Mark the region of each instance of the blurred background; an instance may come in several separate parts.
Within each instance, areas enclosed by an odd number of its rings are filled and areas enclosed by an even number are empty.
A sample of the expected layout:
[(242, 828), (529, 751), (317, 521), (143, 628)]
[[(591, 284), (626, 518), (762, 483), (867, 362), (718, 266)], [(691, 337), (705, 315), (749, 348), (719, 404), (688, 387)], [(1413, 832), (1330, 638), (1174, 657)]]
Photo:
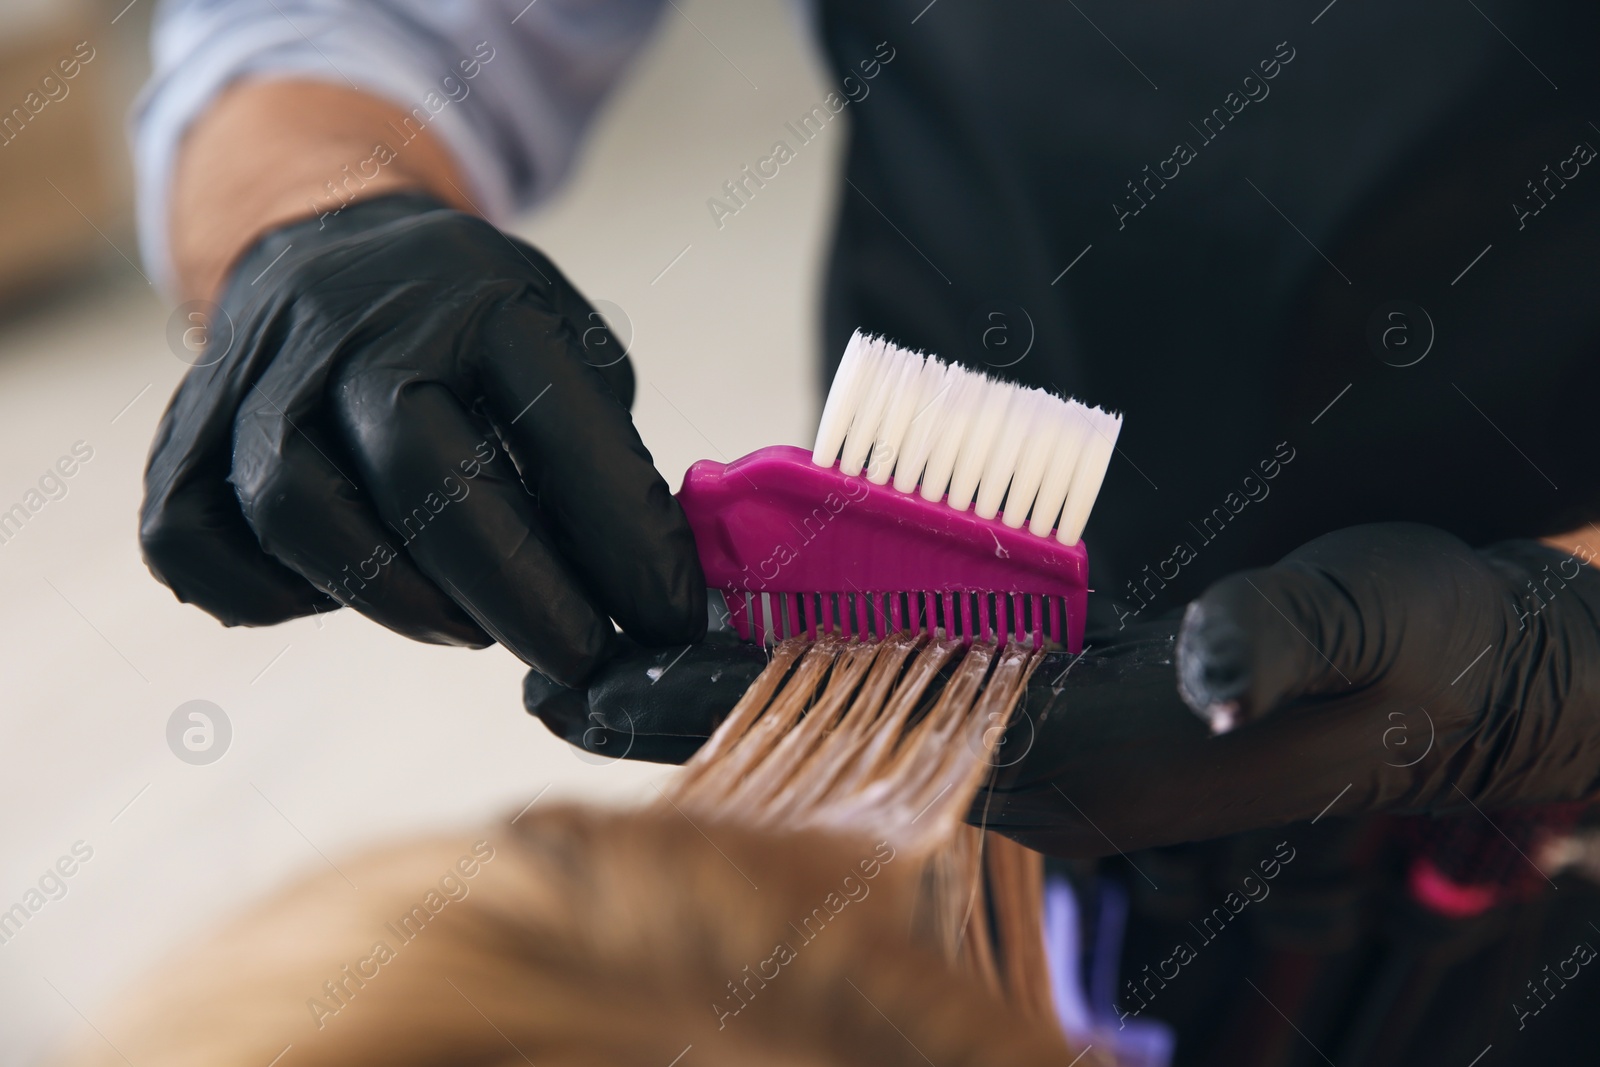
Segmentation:
[[(521, 710), (521, 665), (499, 647), (475, 653), (413, 644), (345, 611), (260, 630), (227, 630), (156, 583), (139, 558), (135, 526), (145, 454), (163, 406), (186, 367), (167, 340), (174, 308), (142, 275), (132, 228), (124, 116), (148, 69), (147, 33), (154, 0), (6, 0), (0, 7), (0, 117), (13, 114), (65, 56), (93, 53), (64, 95), (0, 130), (0, 792), (0, 913), (20, 902), (76, 845), (76, 872), (15, 931), (0, 925), (0, 1064), (29, 1064), (64, 1037), (96, 1026), (96, 1010), (137, 973), (239, 905), (369, 842), (482, 821), (560, 796), (642, 800), (672, 769), (581, 758)], [(836, 121), (721, 231), (705, 202), (826, 92), (797, 7), (779, 0), (680, 0), (666, 12), (650, 52), (607, 108), (565, 192), (514, 227), (549, 253), (631, 341), (640, 386), (633, 416), (670, 485), (698, 458), (731, 459), (771, 442), (808, 443), (819, 399), (813, 370), (821, 257), (846, 127)], [(189, 701), (209, 702), (210, 744), (186, 763), (169, 743), (169, 721)], [(198, 728), (184, 711), (177, 729)]]

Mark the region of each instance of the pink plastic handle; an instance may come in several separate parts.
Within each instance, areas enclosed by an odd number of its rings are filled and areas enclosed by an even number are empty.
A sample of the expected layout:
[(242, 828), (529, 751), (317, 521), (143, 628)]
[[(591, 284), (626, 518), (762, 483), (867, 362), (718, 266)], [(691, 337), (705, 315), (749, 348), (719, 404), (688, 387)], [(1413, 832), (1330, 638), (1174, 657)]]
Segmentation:
[[(1039, 618), (1039, 598), (1060, 600), (1066, 614), (1064, 635), (1050, 606), (1048, 634), (1074, 652), (1081, 648), (1087, 593), (1087, 555), (1084, 545), (1063, 546), (1052, 536), (1043, 537), (934, 502), (812, 463), (809, 451), (792, 446), (770, 446), (726, 465), (703, 460), (690, 467), (679, 496), (695, 536), (709, 586), (737, 594), (938, 594), (950, 608), (959, 599), (961, 616), (967, 614), (967, 599), (947, 594), (988, 593), (1016, 602), (1032, 601), (1034, 619)], [(1001, 610), (998, 628), (1022, 636), (1018, 621), (1008, 621)], [(792, 614), (792, 600), (784, 599), (781, 614)]]

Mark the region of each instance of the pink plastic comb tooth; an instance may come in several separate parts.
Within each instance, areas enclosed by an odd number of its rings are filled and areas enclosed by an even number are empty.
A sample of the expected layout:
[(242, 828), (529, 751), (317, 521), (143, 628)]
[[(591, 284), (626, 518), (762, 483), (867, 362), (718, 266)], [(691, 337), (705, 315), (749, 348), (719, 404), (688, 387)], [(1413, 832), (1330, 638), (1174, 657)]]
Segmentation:
[[(678, 496), (693, 530), (709, 585), (725, 594), (730, 625), (746, 640), (773, 640), (786, 629), (813, 638), (826, 631), (863, 639), (903, 628), (931, 632), (938, 628), (965, 641), (993, 635), (1081, 649), (1086, 602), (1087, 554), (1082, 542), (1070, 545), (952, 507), (813, 463), (808, 450), (774, 445), (726, 465), (706, 460), (693, 465)], [(1023, 624), (1021, 603), (1030, 597), (1035, 606), (1031, 627)], [(1065, 608), (1065, 630), (1056, 608)], [(902, 594), (907, 618), (900, 617)]]

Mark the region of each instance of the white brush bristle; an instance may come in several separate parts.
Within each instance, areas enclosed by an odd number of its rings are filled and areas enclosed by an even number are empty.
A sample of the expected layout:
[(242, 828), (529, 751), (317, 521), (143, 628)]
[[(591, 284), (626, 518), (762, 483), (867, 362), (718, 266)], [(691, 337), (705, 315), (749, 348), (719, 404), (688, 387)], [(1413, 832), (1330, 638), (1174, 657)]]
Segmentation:
[(1026, 521), (1031, 532), (1070, 545), (1079, 541), (1109, 465), (1122, 421), (1121, 416), (1034, 388), (1020, 386), (902, 348), (858, 331), (850, 340), (826, 400), (812, 459), (820, 467), (840, 461), (842, 471), (883, 484), (964, 510), (975, 505), (976, 515), (1019, 529)]

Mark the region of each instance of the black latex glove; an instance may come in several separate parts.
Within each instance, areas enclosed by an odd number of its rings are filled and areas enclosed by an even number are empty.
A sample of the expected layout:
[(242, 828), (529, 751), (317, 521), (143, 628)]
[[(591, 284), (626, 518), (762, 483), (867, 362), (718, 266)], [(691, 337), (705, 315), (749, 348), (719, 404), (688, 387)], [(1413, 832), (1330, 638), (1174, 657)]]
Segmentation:
[(544, 255), (481, 220), (409, 193), (360, 203), (328, 218), (297, 223), (268, 235), (233, 270), (205, 358), (182, 382), (160, 424), (148, 466), (140, 537), (148, 566), (174, 593), (231, 625), (268, 625), (343, 602), (391, 629), (422, 641), (482, 647), (492, 639), (554, 678), (577, 685), (617, 646), (612, 620), (647, 644), (697, 640), (705, 630), (705, 589), (690, 529), (630, 421), (633, 372), (602, 319)]
[[(1439, 529), (1393, 524), (1352, 528), (1312, 541), (1273, 566), (1224, 578), (1188, 607), (1185, 616), (1089, 637), (1082, 657), (1052, 654), (1039, 668), (996, 760), (992, 789), (978, 798), (972, 815), (1034, 847), (1058, 855), (1095, 855), (1218, 836), (1322, 816), (1499, 808), (1591, 797), (1600, 791), (1600, 573), (1562, 552), (1525, 540), (1475, 551)], [(551, 722), (550, 708), (582, 709), (589, 725), (614, 729), (642, 699), (641, 685), (619, 665), (582, 699), (529, 681), (528, 707)], [(665, 735), (705, 732), (732, 706), (729, 694), (674, 687), (671, 671), (651, 688), (652, 730)], [(698, 670), (720, 663), (758, 669), (747, 653), (707, 653)], [(1208, 724), (1232, 717), (1236, 728), (1215, 737)]]
[(524, 705), (554, 733), (590, 755), (603, 759), (625, 758), (661, 763), (683, 763), (699, 748), (769, 662), (764, 648), (738, 639), (731, 631), (712, 632), (700, 643), (657, 649), (630, 647), (614, 657), (595, 676), (587, 689), (565, 687), (531, 670), (524, 683)]

